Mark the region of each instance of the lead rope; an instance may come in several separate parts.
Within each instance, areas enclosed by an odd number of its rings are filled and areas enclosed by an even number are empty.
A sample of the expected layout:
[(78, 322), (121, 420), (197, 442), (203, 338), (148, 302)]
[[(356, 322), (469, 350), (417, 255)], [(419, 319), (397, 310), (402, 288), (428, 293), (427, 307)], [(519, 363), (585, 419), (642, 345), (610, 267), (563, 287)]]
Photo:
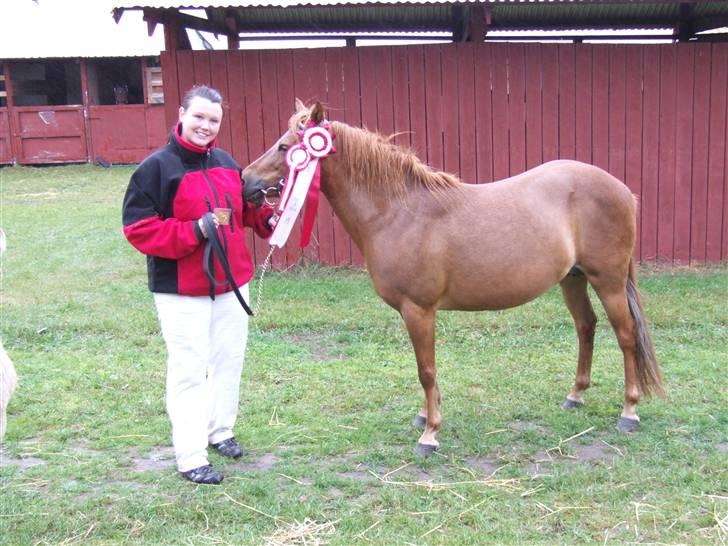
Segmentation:
[(261, 272), (260, 277), (258, 283), (258, 291), (255, 310), (254, 312), (255, 316), (258, 316), (261, 307), (263, 294), (263, 285), (264, 277), (266, 273), (270, 266), (273, 253), (276, 247), (272, 245), (268, 254), (261, 268)]

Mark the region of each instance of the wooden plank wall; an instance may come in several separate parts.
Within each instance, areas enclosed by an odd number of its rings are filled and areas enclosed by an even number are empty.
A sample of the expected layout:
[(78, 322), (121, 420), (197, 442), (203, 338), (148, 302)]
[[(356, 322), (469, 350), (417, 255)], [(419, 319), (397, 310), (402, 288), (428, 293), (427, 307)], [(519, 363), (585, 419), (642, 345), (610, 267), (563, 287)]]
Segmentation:
[[(396, 142), (410, 146), (430, 165), (459, 174), (466, 182), (485, 183), (504, 178), (552, 159), (571, 158), (598, 165), (624, 181), (640, 199), (636, 256), (639, 260), (678, 263), (716, 262), (728, 259), (728, 143), (727, 131), (728, 44), (620, 45), (489, 44), (485, 43), (261, 51), (181, 51), (163, 55), (168, 118), (176, 119), (177, 98), (194, 83), (209, 83), (221, 89), (229, 107), (219, 141), (244, 165), (255, 159), (282, 134), (296, 98), (326, 102), (330, 118), (386, 134), (397, 133)], [(362, 258), (325, 202), (321, 206), (313, 242), (305, 252), (305, 258), (326, 264), (361, 266)], [(276, 252), (276, 268), (285, 268), (300, 261), (296, 233), (283, 251)], [(266, 256), (268, 245), (250, 238), (259, 264)]]

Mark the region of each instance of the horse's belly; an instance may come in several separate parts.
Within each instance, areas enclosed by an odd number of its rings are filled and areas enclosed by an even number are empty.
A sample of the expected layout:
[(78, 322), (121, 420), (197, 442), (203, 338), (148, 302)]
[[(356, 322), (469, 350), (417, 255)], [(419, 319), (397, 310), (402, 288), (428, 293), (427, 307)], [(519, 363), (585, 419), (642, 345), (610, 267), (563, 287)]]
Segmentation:
[(488, 263), (473, 263), (466, 267), (451, 268), (448, 277), (447, 289), (441, 298), (439, 307), (443, 309), (476, 310), (493, 310), (509, 308), (521, 305), (543, 294), (564, 278), (573, 265), (573, 253), (564, 248), (564, 251), (532, 257), (520, 263), (510, 265), (496, 261)]
[(451, 285), (448, 291), (441, 300), (439, 308), (454, 310), (499, 310), (519, 306), (538, 297), (555, 285), (559, 281), (532, 283), (511, 283), (507, 285), (499, 280), (494, 279), (482, 284), (473, 283), (469, 285)]

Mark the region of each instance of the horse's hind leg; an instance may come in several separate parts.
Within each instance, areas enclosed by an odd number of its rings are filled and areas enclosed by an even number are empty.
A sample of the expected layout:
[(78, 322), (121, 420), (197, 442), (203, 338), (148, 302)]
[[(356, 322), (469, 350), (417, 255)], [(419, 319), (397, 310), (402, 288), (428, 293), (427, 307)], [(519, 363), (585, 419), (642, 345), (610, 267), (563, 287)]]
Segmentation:
[(578, 338), (578, 361), (574, 386), (562, 405), (563, 410), (583, 406), (583, 393), (590, 385), (590, 381), (594, 338), (597, 319), (588, 296), (586, 276), (580, 270), (574, 269), (562, 280), (560, 284), (565, 303), (573, 318)]
[(625, 393), (623, 410), (617, 426), (618, 430), (622, 432), (632, 432), (638, 428), (639, 420), (636, 409), (640, 399), (640, 391), (636, 361), (637, 341), (635, 333), (635, 323), (629, 308), (626, 289), (626, 273), (623, 278), (618, 278), (614, 275), (599, 275), (589, 279), (603, 306), (614, 331), (620, 348), (623, 354), (624, 366)]
[(400, 313), (405, 323), (414, 349), (417, 362), (419, 379), (425, 394), (424, 415), (420, 414), (424, 419), (424, 430), (418, 442), (416, 452), (421, 455), (427, 456), (438, 448), (439, 444), (436, 437), (441, 425), (441, 417), (439, 407), (440, 395), (436, 380), (435, 353), (435, 310), (427, 310), (407, 301), (400, 307)]

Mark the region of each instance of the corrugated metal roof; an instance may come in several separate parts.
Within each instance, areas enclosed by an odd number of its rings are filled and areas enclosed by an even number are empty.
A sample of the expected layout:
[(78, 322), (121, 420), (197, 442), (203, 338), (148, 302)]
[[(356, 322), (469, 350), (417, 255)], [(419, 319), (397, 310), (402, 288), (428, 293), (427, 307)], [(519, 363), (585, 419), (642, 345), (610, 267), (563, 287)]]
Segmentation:
[(113, 0), (40, 0), (36, 2), (29, 0), (2, 0), (0, 11), (0, 59), (120, 57), (157, 56), (164, 47), (163, 29), (157, 29), (151, 38), (147, 33), (147, 24), (143, 21), (141, 12), (128, 13), (117, 26), (112, 16)]
[[(450, 30), (477, 6), (486, 7), (490, 11), (491, 30), (604, 28), (674, 28), (679, 24), (689, 27), (691, 33), (728, 25), (728, 0), (468, 0), (415, 2), (410, 0), (391, 0), (387, 2), (373, 2), (369, 0), (255, 0), (244, 2), (185, 2), (166, 0), (143, 2), (136, 0), (116, 0), (113, 5), (123, 11), (151, 8), (162, 9), (205, 9), (207, 20), (206, 26), (220, 33), (225, 33), (225, 18), (231, 13), (235, 14), (239, 32), (290, 33), (296, 31), (335, 32), (417, 31)], [(454, 8), (460, 11), (460, 15), (454, 14)]]

